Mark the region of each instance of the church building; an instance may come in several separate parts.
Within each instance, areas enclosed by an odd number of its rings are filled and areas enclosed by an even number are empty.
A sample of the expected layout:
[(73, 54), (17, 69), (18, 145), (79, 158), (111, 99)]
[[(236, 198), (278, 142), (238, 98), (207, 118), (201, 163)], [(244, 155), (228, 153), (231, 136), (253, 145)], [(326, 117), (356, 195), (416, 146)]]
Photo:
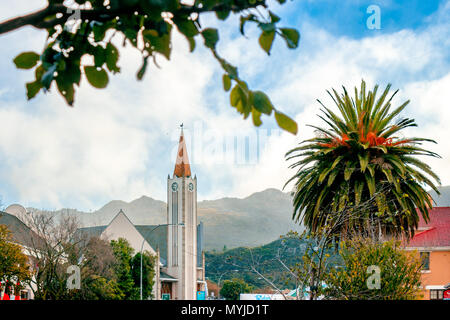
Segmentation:
[(181, 132), (174, 172), (172, 176), (168, 175), (167, 184), (167, 223), (159, 225), (134, 225), (121, 209), (114, 219), (106, 226), (101, 226), (81, 228), (79, 232), (84, 232), (91, 236), (99, 236), (108, 240), (127, 239), (133, 249), (137, 252), (146, 251), (156, 256), (158, 261), (156, 269), (155, 282), (153, 289), (153, 298), (159, 300), (190, 300), (203, 299), (207, 294), (207, 288), (205, 276), (205, 263), (203, 251), (203, 224), (197, 219), (197, 178), (192, 176), (184, 135), (182, 130)]

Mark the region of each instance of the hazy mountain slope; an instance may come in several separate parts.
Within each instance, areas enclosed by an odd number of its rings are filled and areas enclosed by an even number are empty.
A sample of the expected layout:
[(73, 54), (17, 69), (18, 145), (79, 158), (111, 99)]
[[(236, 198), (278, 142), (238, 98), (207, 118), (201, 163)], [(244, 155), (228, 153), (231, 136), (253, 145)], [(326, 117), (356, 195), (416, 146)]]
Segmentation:
[[(292, 211), (291, 196), (276, 189), (269, 189), (253, 194), (245, 198), (225, 198), (214, 200), (202, 201), (198, 203), (198, 220), (203, 221), (205, 228), (205, 244), (206, 250), (216, 249), (221, 251), (225, 245), (229, 249), (242, 246), (257, 246), (269, 243), (292, 229), (300, 230), (299, 226), (293, 223), (291, 219)], [(115, 200), (108, 203), (98, 210), (90, 213), (80, 211), (73, 209), (63, 209), (55, 212), (60, 213), (69, 213), (77, 215), (85, 226), (95, 226), (108, 224), (121, 208), (134, 224), (159, 224), (166, 223), (166, 202), (143, 196), (130, 202)], [(441, 195), (436, 197), (435, 192), (430, 192), (438, 206), (450, 206), (450, 186), (444, 186), (439, 188)]]
[[(295, 267), (296, 264), (301, 262), (304, 254), (309, 244), (306, 239), (285, 238), (279, 239), (265, 245), (251, 248), (251, 252), (248, 248), (241, 247), (219, 252), (205, 252), (206, 270), (206, 275), (208, 279), (214, 282), (229, 280), (236, 278), (240, 278), (256, 288), (263, 288), (271, 285), (251, 269), (254, 265), (259, 272), (278, 286), (282, 288), (295, 288), (295, 279), (284, 266), (280, 263), (279, 259), (289, 268)], [(332, 268), (337, 265), (342, 265), (338, 254), (332, 249), (325, 250), (330, 256), (327, 260), (327, 269)]]
[[(222, 250), (225, 245), (229, 248), (244, 246), (255, 246), (265, 244), (274, 240), (293, 229), (300, 230), (291, 220), (292, 209), (290, 196), (276, 189), (268, 189), (264, 191), (255, 193), (243, 199), (235, 198), (224, 198), (216, 200), (198, 202), (198, 218), (204, 223), (205, 237), (205, 246), (207, 250), (217, 249)], [(61, 213), (68, 213), (77, 215), (85, 226), (107, 225), (121, 209), (122, 209), (134, 224), (157, 224), (166, 223), (166, 203), (146, 196), (143, 196), (130, 202), (115, 200), (108, 203), (98, 210), (90, 213), (83, 212), (72, 209), (64, 209), (56, 212)]]
[(226, 198), (210, 201), (203, 201), (198, 204), (198, 211), (199, 219), (205, 223), (205, 236), (207, 249), (217, 248), (221, 250), (225, 244), (228, 248), (242, 246), (253, 246), (265, 244), (276, 239), (281, 235), (293, 229), (299, 230), (299, 227), (292, 222), (291, 217), (292, 212), (291, 197), (287, 194), (275, 189), (268, 189), (261, 192), (255, 193), (248, 197), (243, 199), (233, 198)]
[(439, 195), (436, 194), (436, 192), (432, 191), (430, 193), (433, 198), (436, 202), (436, 206), (442, 207), (446, 206), (444, 207), (450, 206), (450, 186), (443, 186), (438, 188), (441, 194)]
[(115, 200), (108, 203), (97, 211), (92, 213), (85, 223), (89, 225), (90, 219), (93, 223), (101, 217), (101, 224), (108, 224), (121, 209), (124, 211), (134, 224), (161, 224), (167, 222), (166, 211), (167, 213), (166, 203), (162, 201), (153, 199), (147, 196), (143, 196), (130, 202), (119, 201)]

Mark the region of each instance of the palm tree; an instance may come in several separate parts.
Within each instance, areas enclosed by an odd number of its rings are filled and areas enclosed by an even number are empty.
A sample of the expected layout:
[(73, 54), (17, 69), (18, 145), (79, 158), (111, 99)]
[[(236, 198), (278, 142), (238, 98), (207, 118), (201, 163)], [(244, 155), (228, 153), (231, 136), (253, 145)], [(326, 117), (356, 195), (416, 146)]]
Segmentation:
[(302, 142), (300, 146), (289, 151), (286, 155), (287, 160), (296, 159), (290, 168), (298, 168), (296, 173), (286, 184), (295, 179), (293, 219), (297, 222), (303, 222), (311, 231), (315, 232), (330, 223), (339, 212), (344, 212), (348, 216), (344, 223), (337, 225), (335, 232), (341, 236), (355, 231), (360, 233), (370, 227), (376, 226), (382, 233), (396, 236), (403, 235), (409, 238), (413, 236), (419, 220), (419, 213), (428, 221), (428, 211), (432, 206), (432, 200), (425, 188), (430, 187), (440, 194), (432, 180), (440, 184), (440, 180), (427, 164), (420, 160), (416, 156), (440, 157), (436, 153), (420, 148), (421, 143), (436, 141), (417, 137), (399, 138), (400, 131), (408, 127), (417, 126), (413, 119), (395, 119), (410, 101), (404, 103), (391, 112), (391, 102), (398, 90), (387, 99), (391, 85), (387, 86), (381, 96), (377, 98), (378, 84), (373, 90), (366, 93), (366, 84), (362, 81), (360, 91), (355, 87), (355, 98), (350, 97), (344, 86), (344, 93), (339, 95), (333, 88), (333, 94), (327, 91), (339, 110), (337, 114), (320, 102), (322, 115), (318, 115), (325, 123), (324, 127), (310, 126), (316, 129), (316, 137)]

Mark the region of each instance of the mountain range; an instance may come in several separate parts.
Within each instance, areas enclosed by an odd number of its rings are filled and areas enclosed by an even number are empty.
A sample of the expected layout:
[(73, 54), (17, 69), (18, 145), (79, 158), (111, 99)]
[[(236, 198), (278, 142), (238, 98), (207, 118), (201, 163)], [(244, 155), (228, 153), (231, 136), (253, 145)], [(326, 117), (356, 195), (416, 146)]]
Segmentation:
[[(292, 212), (291, 195), (276, 189), (269, 189), (254, 193), (244, 198), (223, 198), (215, 200), (198, 201), (198, 220), (203, 222), (204, 226), (205, 244), (205, 250), (218, 250), (222, 251), (225, 246), (227, 249), (244, 246), (259, 246), (274, 241), (291, 230), (301, 231), (302, 227), (294, 223), (291, 218)], [(115, 200), (111, 201), (96, 211), (90, 212), (84, 212), (73, 209), (63, 209), (53, 212), (76, 215), (84, 226), (94, 226), (107, 225), (121, 209), (135, 225), (149, 224), (153, 225), (167, 223), (167, 213), (166, 202), (160, 201), (147, 196), (143, 196), (130, 202)], [(27, 208), (28, 211), (42, 211), (32, 208)]]
[[(205, 245), (205, 250), (221, 250), (225, 247), (229, 249), (239, 247), (264, 245), (277, 239), (291, 230), (301, 231), (303, 227), (296, 224), (292, 221), (292, 199), (289, 193), (285, 193), (276, 189), (267, 189), (260, 192), (256, 192), (245, 198), (223, 198), (215, 200), (207, 200), (198, 202), (198, 219), (204, 223)], [(72, 214), (77, 215), (84, 226), (92, 226), (107, 225), (118, 212), (122, 209), (135, 225), (150, 224), (163, 224), (167, 222), (166, 218), (167, 210), (165, 202), (147, 196), (143, 196), (130, 202), (115, 200), (111, 201), (96, 211), (90, 212), (84, 212), (73, 209), (63, 209), (54, 212)], [(444, 186), (439, 188), (441, 195), (437, 196), (435, 192), (431, 192), (437, 206), (450, 206), (450, 186)], [(28, 208), (29, 211), (40, 211), (33, 208)]]

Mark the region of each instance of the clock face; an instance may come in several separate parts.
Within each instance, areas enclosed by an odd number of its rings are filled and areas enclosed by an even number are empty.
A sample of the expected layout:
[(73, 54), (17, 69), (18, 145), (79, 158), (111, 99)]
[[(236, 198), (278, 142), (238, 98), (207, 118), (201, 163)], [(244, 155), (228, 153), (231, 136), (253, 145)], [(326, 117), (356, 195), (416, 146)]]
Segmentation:
[(194, 186), (193, 183), (189, 183), (188, 187), (189, 191), (193, 192), (192, 191), (194, 190)]
[(174, 183), (172, 183), (171, 187), (173, 192), (176, 192), (178, 189), (178, 185), (175, 181)]

